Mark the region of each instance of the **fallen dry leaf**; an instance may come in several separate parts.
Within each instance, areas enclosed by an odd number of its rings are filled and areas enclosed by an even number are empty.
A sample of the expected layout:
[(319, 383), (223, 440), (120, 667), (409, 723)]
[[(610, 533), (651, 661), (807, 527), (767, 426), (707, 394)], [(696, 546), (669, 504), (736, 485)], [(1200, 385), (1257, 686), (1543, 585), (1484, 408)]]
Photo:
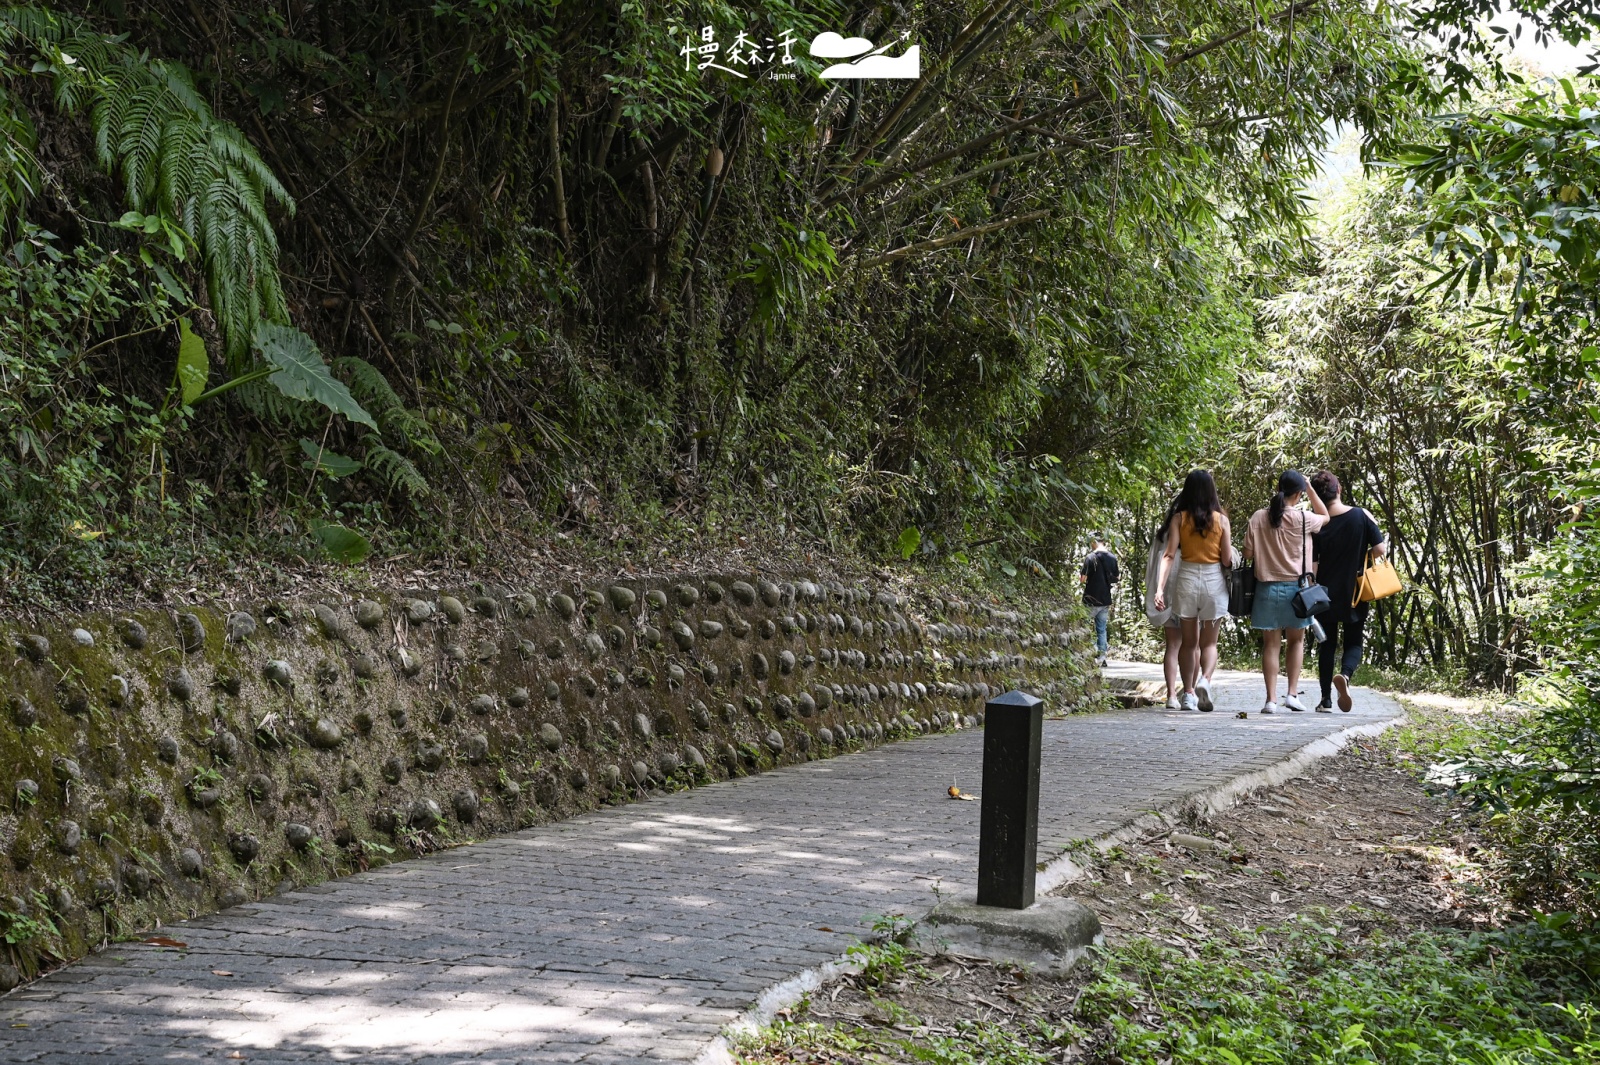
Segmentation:
[(234, 975), (234, 972), (219, 969), (211, 970), (213, 975), (225, 977), (230, 977)]

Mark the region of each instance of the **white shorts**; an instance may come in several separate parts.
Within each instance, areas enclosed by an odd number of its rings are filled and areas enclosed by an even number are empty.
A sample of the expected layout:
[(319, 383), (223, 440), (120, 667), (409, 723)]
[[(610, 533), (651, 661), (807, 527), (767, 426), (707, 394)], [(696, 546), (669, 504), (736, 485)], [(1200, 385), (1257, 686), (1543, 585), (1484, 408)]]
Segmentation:
[(1220, 563), (1190, 563), (1179, 560), (1174, 586), (1172, 613), (1179, 618), (1212, 621), (1228, 616), (1228, 589)]

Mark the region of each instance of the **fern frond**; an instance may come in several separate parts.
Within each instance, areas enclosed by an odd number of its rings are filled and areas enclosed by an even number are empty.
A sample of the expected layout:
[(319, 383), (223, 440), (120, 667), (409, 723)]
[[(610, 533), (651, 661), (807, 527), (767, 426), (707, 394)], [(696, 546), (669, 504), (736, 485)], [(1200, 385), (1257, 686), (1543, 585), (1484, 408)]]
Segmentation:
[(402, 494), (413, 500), (423, 498), (430, 493), (430, 485), (413, 463), (404, 456), (383, 445), (377, 436), (369, 434), (366, 438), (368, 446), (363, 456), (365, 467), (389, 492)]
[(0, 39), (0, 43), (8, 45), (19, 38), (40, 43), (59, 43), (68, 32), (68, 24), (50, 9), (17, 7), (4, 9), (3, 16), (6, 32)]
[(153, 60), (147, 64), (152, 78), (173, 100), (175, 109), (189, 114), (210, 116), (209, 106), (196, 89), (190, 72), (180, 64), (161, 60)]
[(419, 414), (406, 408), (403, 401), (380, 371), (366, 360), (350, 355), (333, 360), (333, 370), (345, 382), (362, 406), (374, 416), (387, 437), (435, 455), (441, 446), (429, 426)]
[(25, 205), (36, 193), (39, 187), (35, 158), (37, 134), (27, 114), (4, 89), (0, 86), (0, 226), (7, 226), (14, 219), (20, 218)]
[(411, 446), (436, 456), (444, 449), (428, 421), (416, 412), (402, 408), (393, 412), (381, 420), (385, 431), (394, 434)]
[(158, 191), (162, 208), (171, 216), (182, 221), (193, 215), (192, 209), (185, 209), (194, 202), (193, 190), (198, 170), (205, 165), (205, 134), (203, 128), (192, 122), (176, 120), (168, 123), (163, 132), (158, 161)]
[(351, 356), (343, 356), (333, 360), (332, 366), (335, 372), (347, 385), (364, 408), (375, 415), (382, 415), (397, 408), (403, 408), (402, 401), (382, 373), (367, 360)]
[[(242, 370), (249, 360), (250, 339), (260, 317), (282, 322), (288, 316), (277, 268), (279, 247), (269, 214), (271, 204), (293, 213), (292, 197), (237, 127), (216, 117), (185, 66), (171, 60), (154, 59), (130, 46), (124, 38), (96, 32), (82, 19), (41, 8), (0, 7), (0, 47), (11, 52), (26, 44), (48, 58), (58, 106), (70, 114), (89, 110), (98, 164), (109, 175), (119, 177), (129, 206), (146, 214), (159, 213), (191, 235), (197, 249), (231, 369)], [(71, 65), (60, 59), (63, 51), (74, 56)]]

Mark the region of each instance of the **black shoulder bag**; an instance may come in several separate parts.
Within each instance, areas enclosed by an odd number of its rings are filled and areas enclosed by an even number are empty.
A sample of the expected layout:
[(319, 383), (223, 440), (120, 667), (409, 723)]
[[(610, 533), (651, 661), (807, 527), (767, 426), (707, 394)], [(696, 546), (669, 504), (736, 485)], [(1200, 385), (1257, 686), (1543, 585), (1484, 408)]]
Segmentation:
[(1332, 603), (1327, 588), (1316, 582), (1314, 575), (1306, 569), (1306, 545), (1309, 538), (1308, 523), (1303, 514), (1302, 525), (1302, 571), (1298, 579), (1299, 588), (1292, 597), (1291, 606), (1295, 616), (1302, 619), (1309, 618), (1322, 613), (1329, 609)]
[(1234, 566), (1230, 575), (1228, 609), (1229, 614), (1234, 617), (1247, 617), (1252, 614), (1257, 582), (1253, 561), (1245, 561)]

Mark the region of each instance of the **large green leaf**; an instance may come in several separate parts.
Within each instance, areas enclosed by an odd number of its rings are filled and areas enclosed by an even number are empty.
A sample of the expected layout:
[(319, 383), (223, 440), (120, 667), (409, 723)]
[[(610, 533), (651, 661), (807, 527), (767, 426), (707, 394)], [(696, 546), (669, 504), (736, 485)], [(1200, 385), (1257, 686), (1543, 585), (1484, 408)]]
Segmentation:
[(317, 402), (350, 420), (378, 430), (376, 423), (354, 398), (344, 384), (332, 377), (320, 351), (310, 337), (292, 326), (262, 320), (255, 329), (254, 344), (263, 358), (280, 369), (269, 379), (285, 396), (296, 400)]
[(353, 565), (361, 563), (370, 555), (372, 547), (369, 541), (358, 532), (342, 525), (318, 522), (313, 525), (311, 532), (326, 554), (333, 560)]
[(365, 468), (363, 462), (323, 448), (318, 443), (307, 438), (300, 438), (299, 442), (302, 449), (309, 459), (308, 468), (313, 466), (328, 476), (335, 479), (353, 474)]
[(920, 547), (922, 540), (921, 532), (915, 525), (902, 530), (897, 541), (897, 548), (902, 559), (909, 559), (914, 552)]
[(180, 343), (177, 366), (177, 374), (183, 406), (192, 406), (205, 391), (209, 373), (209, 360), (203, 340), (194, 333), (187, 318), (179, 318)]

